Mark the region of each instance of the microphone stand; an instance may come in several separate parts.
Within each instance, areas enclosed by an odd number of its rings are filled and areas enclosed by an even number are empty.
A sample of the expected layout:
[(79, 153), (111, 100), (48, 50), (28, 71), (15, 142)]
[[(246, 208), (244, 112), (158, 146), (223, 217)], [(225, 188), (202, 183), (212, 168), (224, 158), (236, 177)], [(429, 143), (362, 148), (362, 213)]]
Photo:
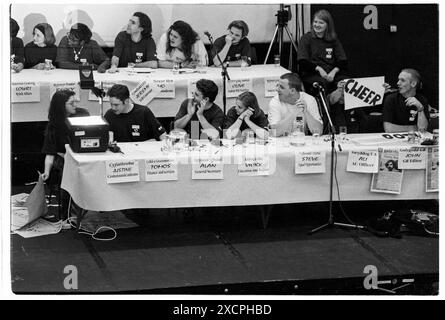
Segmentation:
[[(308, 234), (310, 235), (317, 232), (325, 229), (330, 228), (335, 225), (342, 227), (348, 227), (358, 229), (362, 229), (364, 226), (334, 222), (333, 207), (333, 190), (334, 162), (335, 142), (335, 128), (332, 122), (329, 111), (327, 106), (325, 93), (323, 88), (320, 84), (315, 88), (318, 88), (318, 92), (321, 102), (326, 113), (328, 118), (329, 125), (331, 137), (331, 156), (330, 179), (330, 186), (329, 209), (329, 217), (328, 222), (312, 230)], [(338, 145), (341, 152), (341, 148), (339, 143)]]
[(226, 99), (227, 101), (226, 92), (226, 84), (227, 78), (230, 82), (230, 77), (227, 71), (227, 67), (221, 60), (221, 59), (214, 46), (213, 40), (212, 36), (208, 33), (206, 33), (211, 45), (211, 49), (216, 55), (220, 64), (221, 68), (221, 74), (223, 81), (223, 108), (224, 116), (226, 113)]

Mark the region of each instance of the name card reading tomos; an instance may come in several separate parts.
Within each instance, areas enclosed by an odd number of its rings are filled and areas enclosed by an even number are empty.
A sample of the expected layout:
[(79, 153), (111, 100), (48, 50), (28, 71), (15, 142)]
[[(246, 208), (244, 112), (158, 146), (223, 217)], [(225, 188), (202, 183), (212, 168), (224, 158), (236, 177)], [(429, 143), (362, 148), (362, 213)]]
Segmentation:
[(232, 80), (228, 81), (227, 86), (227, 97), (230, 98), (236, 97), (240, 94), (246, 91), (252, 91), (253, 86), (252, 81), (252, 79), (235, 79), (237, 80)]
[(155, 96), (157, 96), (160, 91), (160, 89), (156, 86), (154, 86), (152, 82), (147, 80), (143, 80), (145, 81), (140, 82), (137, 86), (130, 91), (130, 96), (133, 102), (144, 106), (148, 105)]
[(75, 92), (75, 94), (74, 98), (76, 101), (80, 101), (80, 91), (79, 86), (77, 82), (56, 82), (51, 85), (50, 86), (50, 101), (55, 92), (63, 90), (70, 90)]
[(252, 153), (254, 154), (246, 154), (239, 160), (241, 160), (238, 166), (238, 176), (265, 176), (269, 175), (269, 153), (258, 154)]
[(427, 147), (413, 147), (407, 148), (399, 149), (398, 168), (401, 169), (425, 169), (426, 167), (427, 151)]
[(118, 183), (133, 182), (137, 182), (140, 180), (139, 171), (139, 164), (138, 160), (120, 160), (118, 161), (106, 161), (105, 166), (106, 164), (106, 179), (108, 184)]
[(350, 150), (349, 153), (347, 165), (347, 171), (351, 172), (368, 173), (374, 173), (378, 172), (378, 149), (374, 150), (360, 151)]
[(175, 98), (175, 83), (173, 79), (153, 79), (153, 84), (158, 87), (160, 91), (156, 98)]
[(187, 88), (188, 96), (189, 99), (193, 99), (194, 97), (194, 95), (193, 94), (196, 89), (196, 84), (198, 80), (194, 79), (196, 80), (188, 80), (188, 84)]
[(326, 160), (325, 162), (326, 154), (324, 151), (301, 151), (295, 153), (295, 173), (298, 174), (324, 173), (326, 172)]
[(264, 79), (265, 93), (265, 97), (273, 97), (278, 94), (277, 93), (276, 89), (278, 82), (279, 84), (279, 78), (277, 77), (273, 77), (275, 78), (266, 78)]
[(165, 181), (178, 180), (178, 167), (176, 159), (166, 158), (154, 158), (150, 159), (145, 159), (145, 181)]
[(371, 77), (367, 78), (363, 78), (349, 79), (345, 82), (344, 88), (344, 92), (345, 110), (361, 107), (371, 106), (375, 106), (381, 104), (383, 100), (384, 90), (383, 83), (384, 85), (384, 77)]
[(192, 179), (204, 179), (208, 180), (213, 179), (223, 179), (223, 173), (224, 165), (221, 158), (216, 159), (211, 157), (201, 157), (196, 161), (192, 161)]
[(25, 82), (21, 83), (11, 83), (11, 103), (30, 102), (40, 102), (40, 87), (34, 82)]

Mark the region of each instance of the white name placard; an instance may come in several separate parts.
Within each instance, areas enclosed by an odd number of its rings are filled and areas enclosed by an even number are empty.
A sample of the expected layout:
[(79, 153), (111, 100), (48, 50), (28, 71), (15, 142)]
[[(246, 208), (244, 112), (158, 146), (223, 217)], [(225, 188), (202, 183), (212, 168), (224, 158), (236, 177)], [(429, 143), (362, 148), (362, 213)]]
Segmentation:
[(326, 172), (326, 153), (323, 151), (299, 151), (295, 153), (295, 173), (298, 174), (324, 173)]
[(252, 91), (253, 85), (252, 79), (234, 79), (236, 80), (231, 80), (227, 82), (227, 86), (226, 91), (227, 89), (227, 97), (230, 98), (236, 97), (243, 92), (248, 91)]
[(265, 97), (272, 97), (276, 95), (277, 93), (276, 89), (277, 85), (279, 82), (279, 77), (275, 77), (271, 78), (265, 78), (264, 81), (265, 93)]
[(148, 80), (143, 80), (143, 81), (137, 84), (130, 92), (130, 97), (134, 103), (139, 104), (145, 106), (149, 104), (153, 98), (159, 94), (160, 90), (157, 86), (153, 85), (152, 81)]
[(349, 152), (347, 166), (346, 170), (350, 172), (369, 173), (374, 173), (378, 172), (378, 150), (377, 149), (373, 150), (365, 150), (367, 151), (351, 150)]
[(111, 161), (106, 161), (105, 166), (106, 164), (106, 179), (108, 184), (119, 183), (132, 182), (136, 182), (140, 181), (139, 168), (139, 164), (138, 160), (113, 160)]
[(192, 161), (192, 179), (196, 180), (197, 179), (203, 179), (207, 180), (216, 179), (223, 179), (224, 166), (223, 162), (221, 158), (205, 157), (201, 157), (196, 161)]
[(408, 148), (399, 149), (398, 168), (401, 169), (426, 169), (427, 151), (427, 147), (412, 147)]
[(70, 90), (75, 92), (75, 94), (74, 98), (76, 101), (80, 101), (80, 90), (79, 86), (77, 82), (56, 82), (51, 84), (50, 87), (50, 101), (55, 92), (62, 90)]
[(175, 98), (175, 83), (173, 79), (153, 79), (153, 84), (157, 87), (158, 87), (160, 91), (156, 98)]
[(266, 176), (270, 174), (269, 161), (269, 153), (260, 152), (258, 153), (248, 153), (244, 154), (242, 158), (238, 165), (238, 176)]
[(187, 86), (188, 93), (188, 97), (189, 99), (193, 99), (194, 95), (193, 94), (196, 89), (196, 84), (198, 80), (194, 79), (196, 80), (188, 80), (188, 88)]
[(11, 103), (30, 102), (40, 102), (40, 87), (34, 82), (23, 82), (19, 83), (11, 83)]
[(153, 158), (149, 159), (145, 159), (145, 181), (167, 181), (178, 180), (178, 167), (177, 160), (172, 158)]

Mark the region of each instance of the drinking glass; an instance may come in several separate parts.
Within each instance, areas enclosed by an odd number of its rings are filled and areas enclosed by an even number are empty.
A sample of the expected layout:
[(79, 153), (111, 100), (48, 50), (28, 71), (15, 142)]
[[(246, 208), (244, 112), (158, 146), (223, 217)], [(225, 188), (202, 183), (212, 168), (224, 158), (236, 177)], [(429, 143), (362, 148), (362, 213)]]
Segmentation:
[(340, 126), (339, 129), (339, 142), (341, 143), (345, 143), (346, 141), (347, 127), (345, 126)]

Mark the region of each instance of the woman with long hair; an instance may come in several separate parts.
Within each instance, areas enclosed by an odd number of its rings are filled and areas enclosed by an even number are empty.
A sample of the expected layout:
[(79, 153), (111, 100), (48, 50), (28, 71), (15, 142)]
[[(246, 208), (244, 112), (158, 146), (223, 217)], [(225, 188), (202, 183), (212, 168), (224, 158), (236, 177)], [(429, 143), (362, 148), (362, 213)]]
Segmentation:
[(45, 66), (45, 60), (50, 60), (54, 64), (57, 56), (57, 47), (55, 44), (55, 38), (53, 30), (50, 24), (46, 23), (39, 23), (34, 27), (33, 32), (33, 41), (29, 42), (25, 47), (25, 68), (31, 68), (41, 70), (43, 70)]
[(326, 90), (330, 92), (336, 88), (338, 81), (347, 78), (345, 74), (348, 62), (343, 47), (336, 34), (333, 19), (330, 13), (326, 10), (319, 10), (313, 15), (312, 30), (301, 37), (299, 45), (298, 60), (300, 74), (308, 92), (311, 92), (314, 81), (322, 84)]
[(197, 34), (188, 23), (178, 20), (171, 25), (167, 32), (162, 35), (158, 43), (157, 50), (158, 66), (161, 68), (172, 68), (175, 61), (176, 62), (180, 63), (181, 67), (189, 68), (193, 68), (199, 65), (204, 66), (208, 66), (208, 59), (207, 52), (203, 43)]
[(237, 98), (235, 106), (228, 111), (224, 124), (224, 129), (226, 129), (226, 137), (230, 139), (237, 137), (239, 133), (247, 129), (253, 130), (255, 132), (256, 136), (262, 139), (267, 139), (268, 135), (268, 121), (263, 111), (259, 106), (258, 101), (254, 93), (248, 91), (240, 94)]

